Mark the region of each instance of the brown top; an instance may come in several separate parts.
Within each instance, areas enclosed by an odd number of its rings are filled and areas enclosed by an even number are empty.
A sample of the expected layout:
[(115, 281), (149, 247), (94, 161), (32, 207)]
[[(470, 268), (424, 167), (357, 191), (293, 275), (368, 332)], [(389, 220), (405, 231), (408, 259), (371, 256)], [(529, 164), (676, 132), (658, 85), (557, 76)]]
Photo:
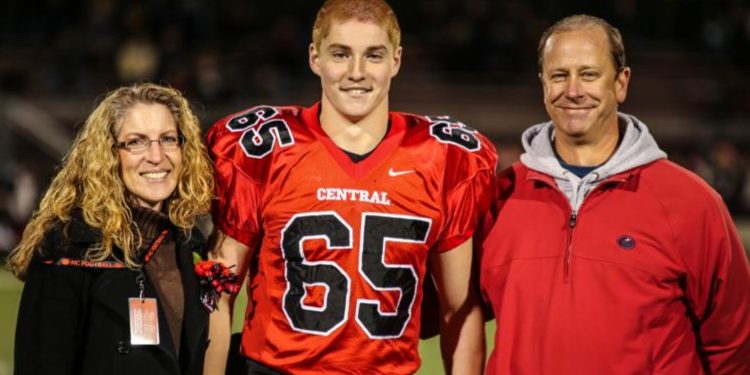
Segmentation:
[[(163, 241), (152, 257), (144, 267), (149, 279), (154, 285), (159, 303), (164, 311), (176, 354), (179, 356), (182, 325), (184, 310), (184, 293), (181, 276), (177, 264), (177, 257), (174, 240), (168, 236), (167, 240)], [(145, 252), (163, 229), (167, 228), (170, 224), (167, 216), (162, 213), (142, 208), (132, 208), (133, 218), (143, 237), (143, 242), (140, 251)]]

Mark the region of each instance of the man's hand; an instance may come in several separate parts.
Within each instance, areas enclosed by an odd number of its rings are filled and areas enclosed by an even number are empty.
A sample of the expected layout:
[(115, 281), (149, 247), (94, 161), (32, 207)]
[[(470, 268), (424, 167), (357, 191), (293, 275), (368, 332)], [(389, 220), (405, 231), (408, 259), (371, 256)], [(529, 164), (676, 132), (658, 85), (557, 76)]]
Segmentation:
[[(210, 314), (209, 329), (209, 337), (210, 343), (205, 355), (204, 375), (224, 375), (227, 363), (228, 353), (230, 347), (232, 315), (235, 296), (227, 293), (222, 293), (217, 304), (217, 310)], [(227, 266), (234, 266), (239, 280), (244, 280), (247, 273), (248, 263), (252, 255), (249, 247), (231, 238), (217, 229), (211, 236), (209, 258), (222, 263)]]
[(451, 250), (431, 255), (430, 261), (440, 303), (441, 320), (440, 324), (441, 338), (441, 350), (445, 369), (447, 374), (481, 374), (483, 370), (485, 357), (484, 323), (478, 296), (476, 282), (472, 274), (473, 249), (471, 239)]

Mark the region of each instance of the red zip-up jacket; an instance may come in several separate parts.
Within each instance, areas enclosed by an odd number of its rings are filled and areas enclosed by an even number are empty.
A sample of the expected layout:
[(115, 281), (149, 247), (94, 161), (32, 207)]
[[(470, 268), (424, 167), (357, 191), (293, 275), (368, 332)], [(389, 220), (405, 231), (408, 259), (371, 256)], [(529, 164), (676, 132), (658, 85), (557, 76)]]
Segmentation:
[(487, 369), (487, 374), (750, 374), (750, 266), (735, 227), (720, 197), (698, 177), (669, 161), (662, 159), (610, 177), (590, 192), (575, 216), (569, 203), (550, 176), (534, 171), (518, 162), (499, 176), (499, 215), (483, 246), (480, 279), (483, 296), (491, 306), (497, 321), (495, 344)]

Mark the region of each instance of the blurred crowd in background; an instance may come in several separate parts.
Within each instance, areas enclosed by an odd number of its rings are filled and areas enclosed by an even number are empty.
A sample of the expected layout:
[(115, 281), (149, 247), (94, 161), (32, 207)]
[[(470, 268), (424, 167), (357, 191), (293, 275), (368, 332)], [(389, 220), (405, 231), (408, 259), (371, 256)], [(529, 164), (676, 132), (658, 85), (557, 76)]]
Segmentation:
[[(504, 166), (518, 158), (520, 130), (531, 124), (529, 118), (544, 120), (536, 63), (537, 41), (543, 30), (560, 17), (583, 12), (603, 17), (622, 31), (633, 75), (629, 100), (623, 109), (645, 119), (670, 158), (691, 169), (715, 187), (735, 215), (750, 215), (750, 4), (744, 0), (463, 0), (392, 0), (403, 30), (404, 66), (394, 85), (394, 109), (452, 115), (464, 108), (471, 125), (490, 135), (498, 144)], [(11, 248), (64, 153), (65, 145), (101, 93), (128, 82), (152, 81), (175, 86), (194, 102), (206, 128), (220, 116), (253, 104), (310, 104), (319, 94), (315, 78), (308, 69), (307, 56), (311, 25), (321, 1), (161, 0), (4, 0), (0, 6), (0, 251)]]
[[(285, 91), (296, 88), (295, 79), (309, 75), (306, 60), (312, 22), (320, 1), (300, 0), (266, 1), (216, 0), (127, 0), (5, 0), (1, 6), (0, 24), (2, 48), (0, 75), (3, 90), (28, 95), (48, 94), (97, 93), (117, 83), (145, 80), (162, 80), (192, 94), (195, 99), (208, 103), (245, 96), (250, 92), (257, 96), (284, 95)], [(461, 79), (468, 75), (498, 82), (513, 81), (522, 72), (533, 72), (538, 38), (543, 30), (555, 20), (569, 14), (583, 11), (603, 17), (619, 28), (634, 60), (643, 55), (634, 52), (638, 46), (651, 42), (659, 42), (688, 50), (693, 58), (731, 64), (743, 70), (745, 82), (750, 71), (750, 6), (745, 0), (507, 0), (410, 0), (392, 2), (403, 28), (408, 66), (426, 68), (440, 78)], [(750, 109), (748, 90), (733, 86), (730, 90), (744, 90), (744, 95), (724, 102), (721, 106), (728, 110)]]

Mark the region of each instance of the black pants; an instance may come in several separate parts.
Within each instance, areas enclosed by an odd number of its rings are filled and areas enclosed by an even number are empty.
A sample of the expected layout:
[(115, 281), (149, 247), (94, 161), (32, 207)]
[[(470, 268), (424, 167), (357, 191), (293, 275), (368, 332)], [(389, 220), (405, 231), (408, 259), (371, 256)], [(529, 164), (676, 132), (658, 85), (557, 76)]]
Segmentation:
[(246, 369), (245, 374), (248, 375), (285, 375), (283, 372), (279, 372), (253, 360), (249, 359), (246, 359), (245, 366)]

